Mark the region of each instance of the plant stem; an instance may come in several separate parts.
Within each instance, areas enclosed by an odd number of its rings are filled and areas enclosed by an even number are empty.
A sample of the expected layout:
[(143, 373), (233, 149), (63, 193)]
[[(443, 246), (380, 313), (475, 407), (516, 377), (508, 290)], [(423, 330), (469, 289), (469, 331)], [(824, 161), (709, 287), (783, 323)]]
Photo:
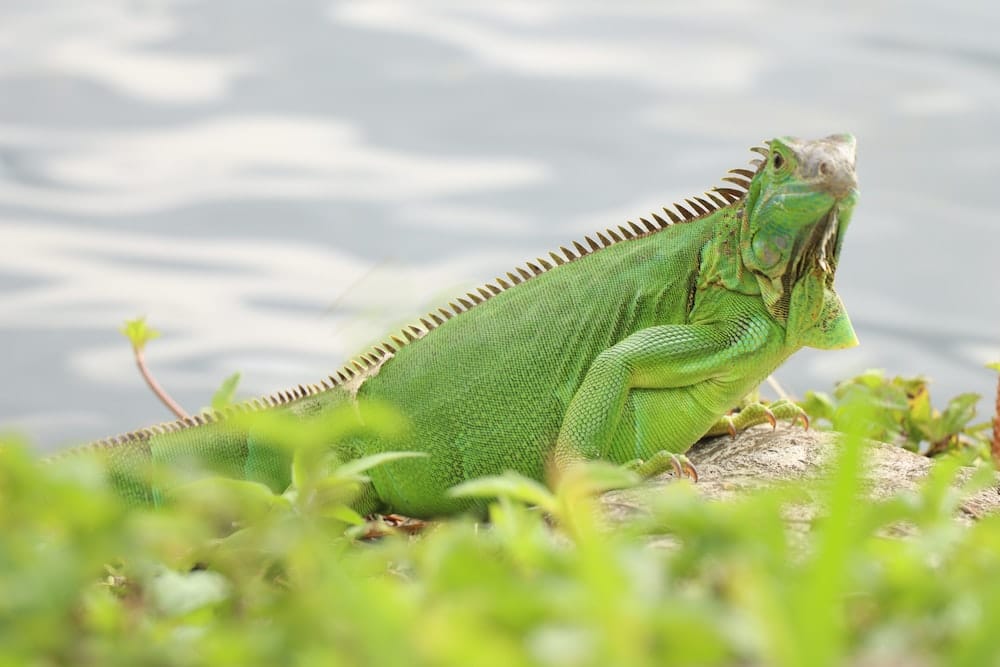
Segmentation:
[(791, 400), (790, 396), (783, 388), (776, 378), (772, 375), (769, 375), (766, 380), (771, 388), (777, 395), (779, 399), (787, 400)]
[(133, 346), (133, 350), (137, 366), (142, 376), (151, 390), (178, 419), (187, 419), (189, 416), (179, 404), (170, 397), (154, 378), (146, 365), (143, 351), (137, 347)]

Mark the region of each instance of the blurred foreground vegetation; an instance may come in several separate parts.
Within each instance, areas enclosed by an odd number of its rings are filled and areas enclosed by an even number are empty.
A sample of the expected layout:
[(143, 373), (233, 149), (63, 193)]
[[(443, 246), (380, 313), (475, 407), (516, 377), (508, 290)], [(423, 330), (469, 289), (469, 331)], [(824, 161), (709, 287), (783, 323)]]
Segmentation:
[[(775, 488), (731, 502), (706, 501), (686, 480), (655, 490), (651, 514), (612, 526), (600, 521), (595, 492), (631, 482), (620, 469), (600, 464), (562, 480), (555, 494), (539, 484), (511, 476), (469, 482), (461, 492), (492, 498), (488, 524), (465, 517), (434, 523), (418, 537), (393, 532), (375, 540), (345, 505), (376, 458), (340, 465), (315, 446), (318, 425), (266, 424), (296, 449), (292, 488), (280, 495), (246, 482), (210, 478), (183, 485), (164, 509), (129, 510), (108, 490), (100, 466), (78, 457), (41, 465), (15, 440), (0, 446), (0, 665), (756, 665), (911, 664), (984, 665), (1000, 663), (1000, 638), (993, 629), (1000, 615), (1000, 517), (991, 517), (965, 528), (953, 521), (961, 493), (951, 486), (959, 459), (945, 456), (920, 492), (879, 502), (860, 499), (865, 446), (858, 436), (844, 438), (835, 470), (820, 492), (827, 499), (821, 519), (803, 531), (790, 530), (781, 512), (805, 496), (800, 487)], [(864, 433), (879, 413), (861, 401), (838, 406), (842, 427)], [(981, 487), (992, 482), (992, 466), (983, 466), (976, 480)], [(901, 525), (914, 534), (904, 539), (893, 536)], [(389, 414), (380, 428), (396, 428)]]
[[(837, 384), (832, 395), (821, 392), (808, 391), (800, 404), (816, 425), (845, 433), (852, 428), (849, 406), (853, 403), (862, 402), (872, 407), (871, 417), (863, 424), (855, 426), (865, 438), (896, 444), (922, 455), (935, 456), (944, 453), (960, 453), (970, 460), (975, 458), (990, 459), (992, 427), (989, 421), (975, 423), (976, 406), (982, 396), (975, 393), (963, 393), (950, 399), (941, 411), (932, 406), (929, 379), (923, 376), (901, 376), (887, 377), (881, 369), (871, 369)], [(1000, 372), (1000, 367), (991, 363), (990, 367)]]

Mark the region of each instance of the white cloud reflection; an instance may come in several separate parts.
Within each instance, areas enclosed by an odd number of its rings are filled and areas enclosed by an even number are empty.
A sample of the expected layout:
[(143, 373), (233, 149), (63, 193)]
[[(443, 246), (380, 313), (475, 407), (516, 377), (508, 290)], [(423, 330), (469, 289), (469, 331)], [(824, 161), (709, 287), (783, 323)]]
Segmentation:
[[(153, 345), (162, 380), (177, 388), (210, 384), (234, 368), (254, 371), (266, 389), (281, 385), (268, 384), (267, 377), (290, 376), (289, 366), (298, 366), (296, 382), (317, 380), (364, 346), (443, 301), (442, 294), (452, 297), (486, 264), (496, 264), (499, 258), (491, 253), (468, 254), (430, 264), (381, 266), (333, 248), (270, 240), (200, 239), (193, 241), (167, 236), (24, 221), (0, 223), (0, 263), (6, 276), (24, 279), (24, 287), (0, 291), (0, 329), (27, 326), (34, 330), (106, 330), (124, 319), (147, 313), (152, 325), (166, 334)], [(120, 341), (109, 345), (79, 345), (69, 352), (71, 369), (95, 384), (135, 385), (135, 370)], [(187, 375), (176, 367), (195, 360), (199, 372)]]
[[(482, 63), (523, 75), (577, 78), (607, 78), (678, 90), (714, 90), (737, 91), (751, 88), (763, 64), (761, 51), (733, 40), (707, 38), (703, 32), (694, 33), (691, 39), (664, 39), (661, 32), (585, 30), (588, 21), (598, 28), (603, 21), (650, 18), (662, 22), (665, 17), (703, 17), (707, 10), (702, 5), (671, 3), (638, 3), (629, 8), (619, 3), (516, 2), (475, 5), (454, 0), (432, 0), (416, 3), (405, 0), (358, 0), (334, 3), (330, 10), (331, 20), (357, 28), (394, 32), (442, 42), (478, 59)], [(723, 21), (734, 23), (753, 9), (751, 4), (717, 3)], [(567, 33), (567, 21), (579, 21), (583, 29)]]
[(284, 199), (340, 199), (388, 202), (421, 197), (429, 198), (538, 183), (548, 177), (547, 167), (535, 161), (520, 159), (446, 157), (413, 153), (372, 145), (352, 125), (327, 118), (252, 115), (224, 117), (173, 127), (144, 130), (35, 130), (18, 126), (0, 126), (0, 144), (33, 154), (30, 178), (0, 180), (0, 204), (77, 214), (114, 215), (154, 211), (211, 201), (253, 198)]
[(48, 0), (25, 2), (21, 9), (5, 6), (0, 24), (0, 77), (24, 75), (60, 75), (78, 77), (99, 83), (125, 96), (156, 103), (175, 104), (203, 103), (223, 98), (236, 79), (251, 69), (251, 58), (245, 54), (193, 54), (174, 51), (166, 44), (178, 35), (181, 27), (171, 11), (178, 2), (135, 2), (128, 0), (103, 0), (99, 2), (72, 3)]

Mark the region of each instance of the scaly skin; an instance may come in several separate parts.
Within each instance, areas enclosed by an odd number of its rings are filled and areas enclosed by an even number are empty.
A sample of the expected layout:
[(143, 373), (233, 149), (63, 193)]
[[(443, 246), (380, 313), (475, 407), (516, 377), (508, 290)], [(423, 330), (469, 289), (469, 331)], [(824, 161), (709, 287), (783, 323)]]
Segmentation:
[[(513, 470), (541, 481), (550, 462), (563, 469), (580, 461), (599, 458), (633, 466), (647, 476), (661, 471), (708, 431), (720, 429), (720, 418), (799, 347), (844, 348), (858, 342), (832, 282), (844, 233), (857, 198), (853, 136), (839, 135), (812, 142), (786, 138), (772, 140), (756, 171), (734, 170), (739, 189), (720, 189), (688, 206), (695, 213), (674, 224), (642, 223), (553, 257), (558, 266), (534, 266), (473, 294), (444, 317), (434, 313), (415, 326), (367, 356), (361, 373), (342, 372), (321, 387), (302, 388), (277, 401), (295, 413), (316, 413), (357, 399), (385, 402), (399, 411), (411, 426), (401, 441), (359, 436), (337, 444), (342, 455), (357, 456), (392, 450), (420, 451), (430, 456), (396, 461), (371, 470), (372, 486), (357, 504), (360, 511), (389, 510), (421, 518), (469, 509), (473, 501), (447, 497), (446, 489), (469, 479)], [(129, 473), (144, 460), (175, 462), (191, 457), (226, 475), (262, 481), (279, 491), (288, 483), (287, 462), (253, 433), (229, 427), (226, 419), (211, 418), (212, 424), (174, 428), (164, 435), (147, 430), (103, 443), (119, 489), (137, 502), (159, 502), (162, 493)], [(767, 417), (754, 412), (757, 424)]]

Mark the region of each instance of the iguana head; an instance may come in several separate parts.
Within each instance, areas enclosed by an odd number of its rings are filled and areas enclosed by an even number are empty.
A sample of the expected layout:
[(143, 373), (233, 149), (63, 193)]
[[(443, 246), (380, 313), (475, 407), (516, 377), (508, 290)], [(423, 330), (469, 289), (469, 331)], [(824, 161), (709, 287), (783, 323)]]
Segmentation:
[(858, 196), (855, 168), (855, 138), (848, 133), (811, 141), (787, 137), (777, 138), (770, 142), (768, 154), (752, 180), (746, 200), (746, 216), (742, 232), (742, 258), (744, 266), (756, 275), (765, 302), (772, 315), (785, 322), (787, 343), (828, 349), (856, 346), (857, 339), (840, 299), (832, 287), (844, 234)]

